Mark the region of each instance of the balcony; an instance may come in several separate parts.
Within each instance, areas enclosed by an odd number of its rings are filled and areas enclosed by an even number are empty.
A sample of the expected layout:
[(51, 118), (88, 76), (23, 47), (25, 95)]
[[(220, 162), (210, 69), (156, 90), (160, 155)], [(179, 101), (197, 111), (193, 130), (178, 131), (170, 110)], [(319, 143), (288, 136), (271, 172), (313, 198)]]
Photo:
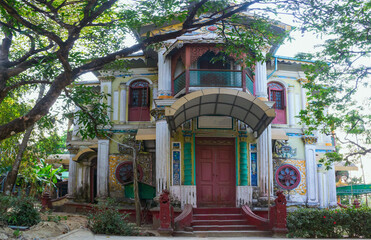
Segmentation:
[(226, 88), (231, 88), (246, 91), (253, 95), (254, 93), (254, 84), (249, 75), (243, 70), (230, 70), (200, 69), (191, 69), (183, 72), (176, 77), (173, 82), (173, 95), (178, 96), (186, 94), (193, 91), (200, 90), (200, 88), (213, 88), (217, 87)]

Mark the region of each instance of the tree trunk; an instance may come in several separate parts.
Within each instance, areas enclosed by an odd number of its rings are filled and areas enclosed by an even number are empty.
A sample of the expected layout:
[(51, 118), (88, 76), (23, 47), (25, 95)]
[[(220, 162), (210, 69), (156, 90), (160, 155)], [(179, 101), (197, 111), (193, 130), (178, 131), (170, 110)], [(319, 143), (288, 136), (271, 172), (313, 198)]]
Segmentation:
[[(141, 205), (139, 195), (138, 176), (138, 171), (137, 164), (138, 160), (139, 150), (135, 149), (137, 148), (135, 146), (133, 149), (133, 173), (134, 183), (133, 181), (134, 189), (134, 198), (135, 202), (136, 218), (136, 222), (137, 226), (141, 226)], [(140, 145), (139, 148), (140, 150)]]
[[(16, 182), (17, 177), (20, 165), (22, 160), (23, 154), (26, 148), (32, 132), (34, 125), (33, 123), (26, 131), (21, 144), (18, 151), (16, 158), (13, 164), (12, 169), (8, 174), (4, 186), (4, 194), (7, 195), (11, 195), (12, 191), (13, 188)], [(37, 101), (39, 101), (42, 97), (44, 93), (45, 88), (45, 84), (41, 85), (39, 95)]]

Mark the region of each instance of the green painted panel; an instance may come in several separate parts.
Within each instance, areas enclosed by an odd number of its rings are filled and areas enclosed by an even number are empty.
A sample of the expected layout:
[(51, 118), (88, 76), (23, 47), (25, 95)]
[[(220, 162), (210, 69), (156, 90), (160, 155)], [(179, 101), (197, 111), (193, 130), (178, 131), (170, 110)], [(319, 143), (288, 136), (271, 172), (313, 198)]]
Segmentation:
[(358, 195), (367, 194), (371, 193), (371, 184), (358, 184), (360, 185), (347, 186), (337, 187), (336, 189), (337, 195)]
[(192, 143), (190, 142), (185, 142), (184, 145), (184, 185), (192, 185)]
[[(139, 198), (142, 199), (153, 199), (155, 196), (155, 187), (142, 183), (139, 182), (138, 184), (139, 188)], [(134, 198), (133, 182), (132, 184), (125, 185), (124, 190), (126, 199), (127, 198)]]
[(240, 144), (240, 180), (241, 178), (240, 185), (243, 186), (247, 186), (248, 184), (248, 172), (247, 153), (247, 143), (243, 141), (240, 141), (239, 146)]

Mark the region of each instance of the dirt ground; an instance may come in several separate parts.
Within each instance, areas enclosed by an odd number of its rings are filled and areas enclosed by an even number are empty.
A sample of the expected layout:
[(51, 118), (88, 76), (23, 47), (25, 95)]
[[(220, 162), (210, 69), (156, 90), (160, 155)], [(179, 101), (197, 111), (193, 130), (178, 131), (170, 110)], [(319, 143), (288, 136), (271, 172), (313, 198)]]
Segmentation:
[(76, 229), (86, 228), (88, 222), (86, 216), (77, 214), (61, 213), (57, 212), (55, 213), (45, 213), (41, 214), (42, 221), (38, 224), (25, 231), (20, 231), (20, 235), (17, 237), (14, 233), (15, 231), (7, 227), (0, 227), (0, 240), (20, 239), (29, 240), (34, 239), (39, 240), (46, 239), (50, 239), (72, 231)]

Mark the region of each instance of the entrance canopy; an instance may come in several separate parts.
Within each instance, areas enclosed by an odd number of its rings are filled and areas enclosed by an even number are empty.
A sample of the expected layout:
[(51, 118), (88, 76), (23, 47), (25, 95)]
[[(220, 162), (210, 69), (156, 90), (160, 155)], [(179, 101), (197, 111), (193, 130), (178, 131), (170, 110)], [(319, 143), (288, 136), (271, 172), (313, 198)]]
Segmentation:
[(258, 98), (253, 96), (248, 93), (232, 89), (216, 88), (206, 89), (190, 93), (179, 99), (171, 106), (165, 108), (165, 116), (169, 124), (169, 128), (173, 131), (183, 123), (186, 121), (199, 116), (229, 116), (237, 119), (245, 123), (259, 136), (275, 118), (275, 111)]

